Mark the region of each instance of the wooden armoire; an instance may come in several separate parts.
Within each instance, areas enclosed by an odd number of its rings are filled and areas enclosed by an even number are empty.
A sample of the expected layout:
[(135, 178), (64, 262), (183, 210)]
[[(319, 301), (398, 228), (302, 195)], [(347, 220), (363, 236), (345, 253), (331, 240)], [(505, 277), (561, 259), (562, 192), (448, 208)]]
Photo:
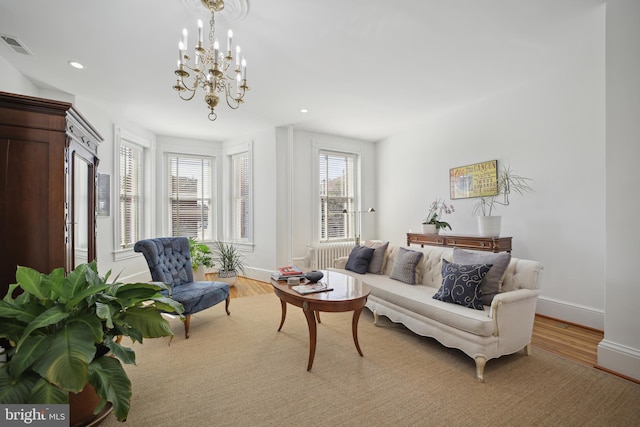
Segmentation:
[(64, 267), (67, 272), (72, 270), (76, 265), (96, 259), (96, 185), (98, 158), (97, 150), (102, 138), (97, 132), (70, 103), (0, 92), (0, 298), (6, 294), (9, 285), (16, 282), (15, 275), (18, 265), (27, 266), (48, 274), (56, 267)]

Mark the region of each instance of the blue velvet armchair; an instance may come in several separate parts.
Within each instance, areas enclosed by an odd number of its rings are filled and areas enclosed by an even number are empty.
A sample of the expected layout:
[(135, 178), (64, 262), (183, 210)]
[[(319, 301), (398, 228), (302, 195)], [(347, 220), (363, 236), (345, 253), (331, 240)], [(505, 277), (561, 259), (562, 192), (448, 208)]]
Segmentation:
[(143, 254), (150, 270), (153, 281), (166, 283), (171, 286), (170, 297), (184, 305), (185, 325), (185, 337), (189, 339), (189, 334), (191, 315), (226, 300), (225, 311), (229, 315), (230, 288), (227, 283), (206, 281), (202, 282), (194, 282), (188, 237), (164, 237), (141, 240), (135, 243), (134, 250)]

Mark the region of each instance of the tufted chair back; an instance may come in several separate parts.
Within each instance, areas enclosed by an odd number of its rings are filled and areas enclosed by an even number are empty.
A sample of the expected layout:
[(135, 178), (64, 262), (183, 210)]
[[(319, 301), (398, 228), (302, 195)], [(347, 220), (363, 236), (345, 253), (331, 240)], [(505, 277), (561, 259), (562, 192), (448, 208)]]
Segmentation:
[(167, 283), (173, 287), (181, 285), (186, 283), (193, 282), (193, 275), (188, 237), (163, 237), (143, 240), (138, 241), (134, 246), (134, 250), (143, 254), (147, 262), (153, 281)]

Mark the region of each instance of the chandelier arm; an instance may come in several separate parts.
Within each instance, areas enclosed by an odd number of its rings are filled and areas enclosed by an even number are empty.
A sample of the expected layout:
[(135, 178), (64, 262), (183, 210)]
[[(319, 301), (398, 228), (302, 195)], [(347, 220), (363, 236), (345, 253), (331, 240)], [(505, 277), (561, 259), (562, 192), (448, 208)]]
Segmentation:
[(188, 97), (183, 97), (182, 94), (179, 93), (180, 100), (181, 99), (185, 101), (189, 101), (193, 99), (197, 91), (194, 88), (194, 90), (187, 88), (185, 89), (190, 92), (191, 92), (191, 95)]

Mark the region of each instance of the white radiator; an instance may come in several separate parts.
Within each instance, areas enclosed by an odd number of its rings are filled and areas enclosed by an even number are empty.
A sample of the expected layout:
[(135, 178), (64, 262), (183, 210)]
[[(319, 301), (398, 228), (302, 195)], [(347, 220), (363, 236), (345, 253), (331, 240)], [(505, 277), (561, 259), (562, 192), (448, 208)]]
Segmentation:
[(333, 261), (337, 258), (349, 255), (354, 246), (354, 242), (340, 242), (338, 243), (329, 243), (311, 244), (307, 245), (310, 264), (310, 268), (313, 270), (324, 269), (329, 267), (333, 267)]

